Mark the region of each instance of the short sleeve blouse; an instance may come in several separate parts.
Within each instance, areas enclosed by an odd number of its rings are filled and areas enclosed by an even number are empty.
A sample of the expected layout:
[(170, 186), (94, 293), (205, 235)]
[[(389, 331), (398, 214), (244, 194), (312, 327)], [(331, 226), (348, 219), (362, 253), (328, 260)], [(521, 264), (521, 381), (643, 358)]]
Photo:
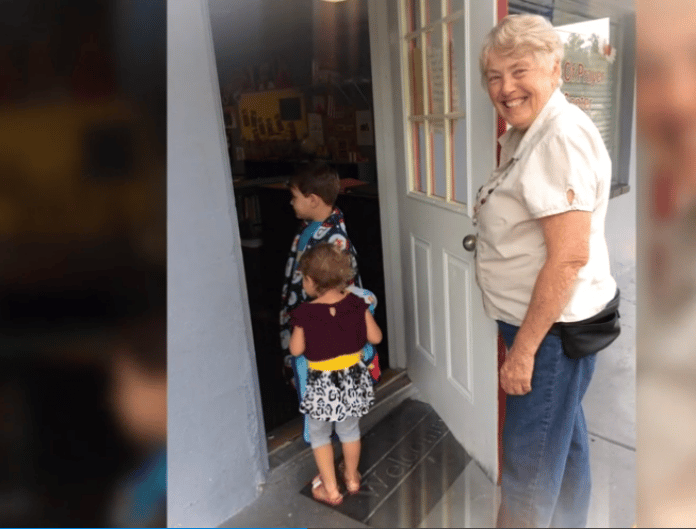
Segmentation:
[[(574, 210), (591, 212), (590, 261), (580, 270), (571, 299), (560, 315), (559, 321), (578, 321), (596, 314), (615, 294), (616, 284), (610, 273), (609, 256), (604, 232), (611, 180), (611, 160), (599, 132), (588, 116), (576, 106), (568, 102), (560, 90), (556, 90), (528, 130), (524, 133), (512, 128), (500, 138), (501, 150), (500, 165), (480, 190), (475, 209), (475, 218), (478, 228), (476, 251), (476, 267), (477, 279), (483, 293), (484, 306), (489, 317), (519, 326), (526, 314), (537, 277), (546, 259), (546, 247), (539, 218)], [(567, 191), (573, 191), (573, 202), (568, 201)]]
[[(302, 327), (304, 331), (305, 341), (305, 350), (304, 354), (309, 361), (321, 361), (360, 351), (367, 342), (367, 328), (365, 313), (369, 306), (364, 300), (350, 292), (345, 298), (335, 304), (313, 303), (304, 303), (291, 312), (290, 325)], [(335, 315), (331, 315), (331, 308), (335, 308)]]

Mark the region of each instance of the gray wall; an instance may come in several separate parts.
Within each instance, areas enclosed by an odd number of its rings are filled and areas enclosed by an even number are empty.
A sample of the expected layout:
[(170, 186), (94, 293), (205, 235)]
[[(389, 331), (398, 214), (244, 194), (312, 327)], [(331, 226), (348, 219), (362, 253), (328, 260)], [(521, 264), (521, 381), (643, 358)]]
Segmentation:
[(207, 4), (207, 0), (168, 0), (168, 69), (168, 385), (168, 525), (201, 527), (218, 525), (256, 498), (267, 469), (267, 457), (241, 251), (222, 121), (221, 107)]

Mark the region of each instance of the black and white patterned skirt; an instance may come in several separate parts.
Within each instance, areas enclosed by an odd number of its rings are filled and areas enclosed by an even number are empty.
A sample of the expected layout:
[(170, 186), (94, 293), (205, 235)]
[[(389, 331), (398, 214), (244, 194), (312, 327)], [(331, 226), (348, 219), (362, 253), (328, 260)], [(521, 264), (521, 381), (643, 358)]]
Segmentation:
[(345, 420), (348, 416), (360, 417), (366, 414), (374, 402), (374, 393), (372, 379), (364, 363), (361, 362), (345, 369), (333, 371), (320, 371), (309, 368), (305, 394), (298, 410), (316, 420), (332, 421), (332, 422)]

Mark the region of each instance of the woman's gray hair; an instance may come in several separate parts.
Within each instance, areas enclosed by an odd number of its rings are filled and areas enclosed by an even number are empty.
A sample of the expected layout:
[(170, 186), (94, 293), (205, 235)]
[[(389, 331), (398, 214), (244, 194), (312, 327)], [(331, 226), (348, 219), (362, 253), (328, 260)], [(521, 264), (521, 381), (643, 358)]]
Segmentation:
[[(531, 53), (537, 61), (549, 61), (552, 66), (554, 62), (563, 60), (564, 47), (558, 34), (550, 22), (541, 16), (528, 14), (513, 14), (505, 17), (491, 30), (484, 40), (479, 60), (479, 64), (484, 88), (487, 84), (486, 75), (488, 67), (489, 53), (493, 51), (504, 56), (522, 56)], [(559, 86), (563, 83), (559, 74)]]

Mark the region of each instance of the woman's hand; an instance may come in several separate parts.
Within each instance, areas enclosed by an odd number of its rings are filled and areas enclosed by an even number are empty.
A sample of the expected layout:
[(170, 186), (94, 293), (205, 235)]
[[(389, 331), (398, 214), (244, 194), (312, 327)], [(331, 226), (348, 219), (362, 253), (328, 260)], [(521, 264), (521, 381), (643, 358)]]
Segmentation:
[(507, 354), (504, 362), (500, 370), (500, 385), (507, 395), (524, 395), (531, 391), (531, 384), (534, 365), (534, 355), (527, 354), (516, 352), (514, 346)]
[[(579, 270), (586, 264), (589, 258), (589, 238), (591, 226), (591, 213), (584, 211), (570, 211), (539, 219), (543, 230), (547, 254), (546, 260), (536, 279), (529, 308), (512, 345), (500, 370), (500, 382), (503, 389), (508, 395), (523, 395), (531, 391), (531, 383), (535, 354), (549, 329), (558, 318), (569, 299)], [(568, 200), (572, 204), (574, 197), (569, 191)]]

